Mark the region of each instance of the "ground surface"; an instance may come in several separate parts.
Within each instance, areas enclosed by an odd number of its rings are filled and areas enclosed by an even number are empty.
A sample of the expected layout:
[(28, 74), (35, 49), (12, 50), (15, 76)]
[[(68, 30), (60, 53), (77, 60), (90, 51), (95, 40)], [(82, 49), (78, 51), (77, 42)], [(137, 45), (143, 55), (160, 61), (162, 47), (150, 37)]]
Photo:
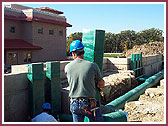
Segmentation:
[(142, 52), (142, 56), (151, 55), (160, 54), (164, 54), (164, 42), (159, 42), (155, 41), (157, 42), (151, 42), (147, 44), (139, 45), (140, 46), (136, 45), (132, 48), (133, 49), (128, 50), (120, 55), (122, 57), (131, 57), (131, 54), (140, 53)]
[[(123, 109), (128, 113), (129, 119), (128, 117), (128, 122), (164, 122), (164, 82), (163, 79), (159, 85), (158, 83), (158, 86), (151, 88), (146, 89), (145, 93), (139, 97), (138, 101), (132, 101), (125, 104), (125, 108)], [(102, 101), (101, 102), (102, 104), (106, 104), (112, 101), (118, 97), (125, 94), (125, 93), (139, 85), (135, 78), (131, 73), (132, 72), (125, 72), (121, 73), (110, 74), (103, 78), (105, 81), (105, 87), (103, 88), (103, 92), (101, 93), (102, 97)]]
[(128, 114), (129, 118), (128, 117), (128, 122), (164, 122), (164, 86), (162, 83), (162, 85), (155, 88), (148, 88), (145, 92), (145, 94), (141, 95), (138, 101), (134, 101), (126, 103), (125, 106), (125, 110)]

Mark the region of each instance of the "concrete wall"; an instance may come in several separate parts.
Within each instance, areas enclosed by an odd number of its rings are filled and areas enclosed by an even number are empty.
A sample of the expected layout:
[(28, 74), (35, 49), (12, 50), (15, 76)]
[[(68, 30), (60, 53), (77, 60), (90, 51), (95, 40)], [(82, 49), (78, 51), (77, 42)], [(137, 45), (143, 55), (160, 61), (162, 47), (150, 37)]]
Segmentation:
[(148, 76), (150, 76), (154, 74), (163, 69), (162, 66), (163, 62), (164, 64), (164, 59), (163, 55), (159, 54), (161, 55), (157, 54), (159, 55), (151, 55), (142, 57), (142, 63), (143, 69), (143, 73), (147, 75)]
[(28, 82), (27, 78), (26, 73), (21, 73), (19, 74), (14, 74), (4, 75), (4, 121), (7, 122), (17, 121), (19, 122), (26, 121), (28, 116), (28, 90), (27, 85), (28, 87)]
[[(4, 109), (5, 116), (5, 121), (9, 122), (10, 121), (15, 121), (13, 122), (20, 121), (26, 121), (28, 114), (28, 87), (27, 89), (28, 84), (27, 75), (26, 77), (27, 69), (27, 65), (13, 65), (12, 68), (12, 73), (10, 74), (5, 74), (4, 77), (4, 88), (5, 86), (4, 93), (4, 104), (5, 108)], [(103, 63), (103, 69), (104, 73), (110, 71), (115, 71), (119, 69), (121, 71), (130, 69), (130, 59), (124, 58), (104, 58)], [(63, 107), (62, 108), (62, 113), (69, 113), (69, 106), (68, 89), (63, 87), (67, 85), (66, 77), (64, 71), (64, 69), (65, 65), (72, 61), (61, 61), (60, 64), (60, 70), (61, 82), (63, 86), (62, 88), (61, 95), (61, 102)], [(161, 68), (161, 60), (163, 60), (163, 56), (157, 55), (159, 56), (154, 56), (144, 57), (142, 63), (143, 61), (144, 71), (148, 74), (157, 73)]]
[[(143, 56), (142, 59), (143, 74), (146, 74), (147, 76), (151, 76), (161, 70), (162, 70), (162, 65), (164, 61), (164, 58), (162, 54), (157, 54), (159, 55), (155, 55)], [(131, 58), (104, 58), (103, 66), (103, 70), (106, 71), (115, 71), (126, 70), (130, 70), (131, 68)]]

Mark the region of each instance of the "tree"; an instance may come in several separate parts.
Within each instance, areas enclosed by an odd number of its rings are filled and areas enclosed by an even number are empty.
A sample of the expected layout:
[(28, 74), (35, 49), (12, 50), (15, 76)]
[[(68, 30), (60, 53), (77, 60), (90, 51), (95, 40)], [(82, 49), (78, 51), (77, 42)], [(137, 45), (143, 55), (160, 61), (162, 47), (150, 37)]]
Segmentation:
[[(158, 29), (152, 28), (150, 29), (145, 30), (138, 32), (136, 32), (132, 30), (128, 30), (122, 31), (121, 32), (117, 34), (109, 32), (107, 33), (105, 33), (105, 39), (104, 52), (109, 53), (120, 53), (127, 50), (127, 49), (131, 49), (134, 45), (140, 45), (142, 44), (151, 42), (156, 41), (162, 41), (164, 40), (162, 35), (163, 33), (163, 31)], [(80, 32), (75, 32), (68, 37), (67, 42), (67, 54), (69, 54), (69, 47), (72, 41), (74, 40), (78, 40), (82, 41), (82, 33)]]
[(71, 33), (69, 37), (67, 37), (66, 46), (67, 55), (69, 56), (70, 54), (70, 46), (71, 42), (75, 40), (79, 40), (82, 41), (82, 32), (76, 32), (72, 34)]
[(138, 45), (151, 42), (158, 41), (163, 41), (163, 35), (162, 37), (163, 31), (158, 29), (152, 28), (150, 29), (144, 30), (137, 33), (136, 40), (136, 41)]

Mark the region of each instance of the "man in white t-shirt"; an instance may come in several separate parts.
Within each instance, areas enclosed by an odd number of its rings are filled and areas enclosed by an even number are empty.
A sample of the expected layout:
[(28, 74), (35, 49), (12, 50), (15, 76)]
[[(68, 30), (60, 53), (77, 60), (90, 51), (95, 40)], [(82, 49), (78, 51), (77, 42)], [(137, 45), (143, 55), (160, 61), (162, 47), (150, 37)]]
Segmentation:
[(50, 110), (51, 110), (51, 106), (50, 103), (44, 103), (42, 106), (42, 113), (38, 115), (32, 119), (32, 122), (58, 122), (53, 116), (49, 114)]

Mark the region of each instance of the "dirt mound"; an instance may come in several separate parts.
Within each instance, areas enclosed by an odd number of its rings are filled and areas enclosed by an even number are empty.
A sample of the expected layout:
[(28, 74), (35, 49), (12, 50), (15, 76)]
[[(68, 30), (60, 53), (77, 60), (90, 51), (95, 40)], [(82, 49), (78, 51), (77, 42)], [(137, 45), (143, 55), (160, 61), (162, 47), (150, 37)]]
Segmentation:
[(126, 103), (125, 107), (125, 111), (128, 113), (129, 119), (128, 117), (128, 122), (164, 122), (164, 86), (162, 85), (155, 88), (148, 88), (145, 92), (145, 94), (141, 95), (139, 99), (139, 101), (134, 101)]
[(132, 49), (128, 50), (120, 55), (120, 57), (131, 57), (131, 54), (140, 53), (142, 52), (142, 56), (151, 55), (159, 54), (163, 54), (164, 56), (164, 42), (159, 42), (155, 41), (157, 42), (151, 42), (146, 44), (140, 45), (135, 45)]

